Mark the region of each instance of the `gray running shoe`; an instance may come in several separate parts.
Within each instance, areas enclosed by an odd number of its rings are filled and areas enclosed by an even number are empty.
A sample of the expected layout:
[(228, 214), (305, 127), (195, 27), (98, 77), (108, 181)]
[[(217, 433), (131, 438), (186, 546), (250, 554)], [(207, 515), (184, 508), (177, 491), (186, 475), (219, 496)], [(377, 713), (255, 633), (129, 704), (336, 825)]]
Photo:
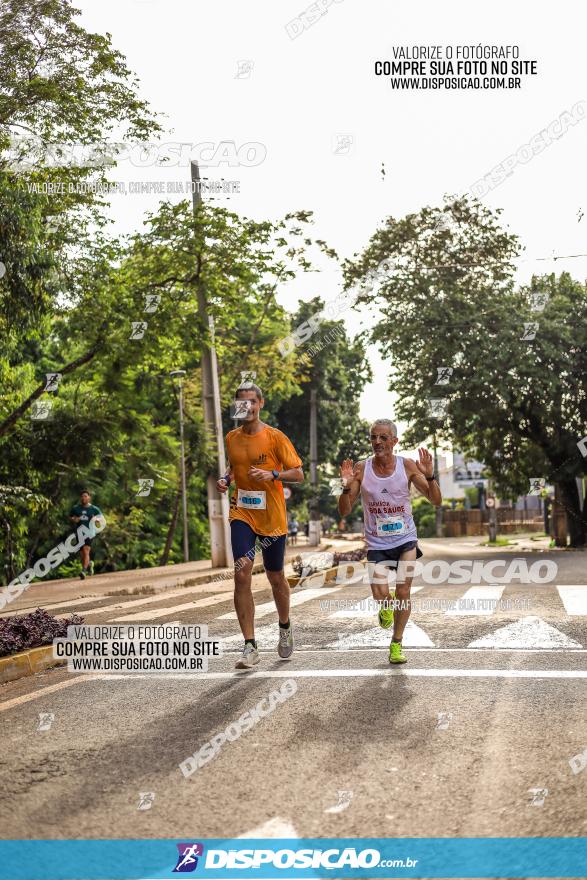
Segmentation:
[(81, 571), (79, 574), (79, 578), (83, 580), (86, 578), (86, 571), (83, 567)]
[(294, 642), (291, 624), (288, 629), (279, 628), (279, 640), (277, 648), (279, 657), (283, 659), (288, 659), (292, 655), (294, 647)]
[(236, 661), (235, 666), (236, 669), (250, 669), (260, 661), (258, 650), (249, 643), (246, 643), (243, 650), (241, 657)]

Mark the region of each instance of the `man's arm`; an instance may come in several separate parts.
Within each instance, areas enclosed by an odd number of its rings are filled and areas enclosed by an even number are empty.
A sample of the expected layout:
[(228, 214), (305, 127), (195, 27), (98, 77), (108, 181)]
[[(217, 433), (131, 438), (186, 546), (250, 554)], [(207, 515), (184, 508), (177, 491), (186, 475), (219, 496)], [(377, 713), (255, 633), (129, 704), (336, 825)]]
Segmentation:
[(404, 460), (409, 480), (434, 506), (439, 507), (442, 503), (442, 498), (439, 485), (436, 478), (428, 479), (434, 477), (433, 460), (431, 455), (425, 448), (419, 448), (419, 462), (408, 459)]
[(228, 489), (229, 483), (225, 477), (227, 477), (230, 482), (234, 482), (234, 473), (230, 461), (227, 461), (227, 467), (225, 473), (222, 478), (217, 481), (217, 488), (220, 493), (225, 493)]
[(338, 499), (338, 509), (341, 516), (344, 517), (350, 513), (359, 495), (360, 491), (364, 468), (364, 462), (359, 462), (353, 467), (352, 462), (345, 460), (342, 465), (340, 470), (343, 483), (343, 491)]
[(248, 473), (253, 480), (260, 481), (271, 481), (276, 480), (290, 483), (303, 482), (304, 476), (302, 467), (297, 467), (279, 471), (279, 476), (275, 479), (272, 471), (257, 468), (250, 466)]
[(248, 472), (249, 477), (256, 481), (276, 481), (292, 483), (303, 482), (304, 476), (302, 462), (292, 443), (283, 432), (275, 431), (273, 441), (274, 460), (278, 463), (279, 467), (275, 469), (279, 476), (274, 476), (273, 470), (262, 469), (251, 466)]
[(304, 481), (304, 473), (302, 467), (296, 467), (280, 472), (279, 480), (282, 481), (295, 483)]

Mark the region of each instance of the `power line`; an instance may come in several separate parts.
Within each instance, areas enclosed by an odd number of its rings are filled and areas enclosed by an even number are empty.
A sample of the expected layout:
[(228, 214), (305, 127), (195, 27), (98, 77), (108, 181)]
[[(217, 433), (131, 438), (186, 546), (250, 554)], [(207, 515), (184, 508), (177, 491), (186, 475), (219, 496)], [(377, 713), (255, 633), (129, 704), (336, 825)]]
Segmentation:
[[(505, 266), (510, 262), (516, 261), (523, 262), (548, 261), (554, 261), (587, 257), (587, 253), (582, 254), (571, 254), (529, 257), (522, 257), (512, 256), (509, 260), (489, 262), (453, 263), (448, 263), (433, 265), (421, 265), (417, 264), (409, 266), (402, 266), (392, 265), (389, 267), (395, 269), (397, 268), (409, 271), (427, 269), (465, 268), (477, 266)], [(340, 269), (332, 268), (327, 269), (313, 269), (303, 274), (324, 274), (332, 272), (340, 272)], [(366, 274), (370, 271), (376, 271), (367, 269)], [(385, 262), (385, 258), (380, 262)], [(389, 260), (391, 264), (391, 258)]]

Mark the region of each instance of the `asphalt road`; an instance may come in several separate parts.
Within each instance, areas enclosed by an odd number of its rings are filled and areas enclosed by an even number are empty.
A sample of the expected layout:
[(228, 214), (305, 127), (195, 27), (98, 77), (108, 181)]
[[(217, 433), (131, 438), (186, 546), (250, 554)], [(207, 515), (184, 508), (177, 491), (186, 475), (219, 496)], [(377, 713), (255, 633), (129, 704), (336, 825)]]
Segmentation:
[[(3, 838), (281, 837), (419, 836), (571, 836), (587, 834), (587, 769), (574, 772), (569, 761), (587, 748), (587, 591), (583, 553), (518, 553), (528, 560), (555, 558), (559, 572), (553, 584), (512, 584), (471, 594), (474, 607), (451, 613), (440, 602), (462, 598), (472, 586), (422, 585), (413, 595), (418, 601), (405, 642), (409, 663), (392, 669), (387, 662), (388, 633), (378, 629), (372, 611), (344, 608), (346, 601), (366, 599), (370, 589), (361, 583), (293, 591), (296, 652), (288, 663), (276, 656), (277, 623), (264, 576), (255, 577), (261, 662), (252, 674), (233, 671), (240, 640), (227, 583), (144, 597), (99, 597), (95, 606), (79, 608), (88, 622), (142, 621), (209, 624), (210, 634), (223, 640), (225, 655), (211, 663), (209, 674), (135, 677), (77, 675), (58, 669), (0, 687), (0, 820)], [(248, 731), (222, 746), (216, 756), (186, 779), (178, 765), (286, 681), (295, 681), (295, 692)], [(470, 542), (437, 545), (429, 541), (427, 559), (508, 559), (512, 552), (478, 547)], [(40, 712), (55, 716), (45, 731), (38, 730)], [(484, 606), (491, 597), (502, 602), (493, 611)]]

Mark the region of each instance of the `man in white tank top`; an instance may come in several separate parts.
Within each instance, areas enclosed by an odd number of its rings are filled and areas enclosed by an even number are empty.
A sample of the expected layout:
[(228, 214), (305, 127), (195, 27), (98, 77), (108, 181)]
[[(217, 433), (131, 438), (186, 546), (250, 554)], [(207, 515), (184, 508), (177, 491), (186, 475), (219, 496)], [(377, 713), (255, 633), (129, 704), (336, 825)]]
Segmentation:
[[(419, 449), (419, 461), (415, 461), (395, 455), (393, 449), (398, 441), (396, 425), (391, 420), (383, 419), (372, 424), (370, 437), (374, 455), (354, 465), (352, 461), (346, 459), (339, 470), (344, 487), (338, 503), (339, 513), (344, 517), (348, 516), (359, 495), (362, 499), (365, 537), (368, 549), (367, 559), (373, 572), (371, 576), (371, 587), (374, 599), (379, 603), (378, 619), (381, 627), (388, 629), (393, 625), (393, 636), (390, 646), (389, 659), (391, 663), (405, 663), (406, 658), (402, 648), (403, 633), (410, 615), (411, 563), (422, 555), (417, 545), (417, 534), (410, 503), (410, 487), (412, 483), (434, 506), (440, 506), (442, 500), (439, 486), (433, 470), (433, 456), (424, 448)], [(394, 596), (389, 592), (389, 568), (398, 569)]]

